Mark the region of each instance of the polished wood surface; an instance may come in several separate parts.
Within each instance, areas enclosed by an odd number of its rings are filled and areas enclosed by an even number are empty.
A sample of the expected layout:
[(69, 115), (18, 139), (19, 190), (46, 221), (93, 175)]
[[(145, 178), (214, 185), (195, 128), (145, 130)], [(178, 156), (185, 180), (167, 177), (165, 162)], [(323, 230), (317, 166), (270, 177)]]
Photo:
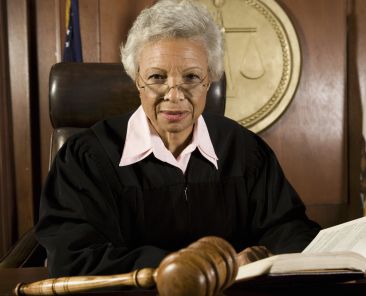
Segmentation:
[[(13, 291), (18, 283), (28, 283), (46, 279), (48, 278), (48, 273), (46, 268), (36, 267), (38, 268), (20, 268), (0, 269), (0, 295), (3, 296), (14, 295)], [(140, 290), (130, 291), (101, 291), (92, 293), (90, 292), (82, 295), (114, 295), (129, 296), (127, 295), (135, 296), (156, 295), (156, 292), (153, 290)]]
[[(366, 17), (366, 6), (363, 0), (351, 0), (354, 6), (353, 10), (354, 16), (354, 24), (356, 28), (354, 40), (354, 45), (356, 49), (354, 51), (355, 56), (354, 59), (356, 63), (356, 72), (357, 74), (356, 79), (358, 82), (359, 94), (363, 103), (363, 110), (366, 109), (366, 73), (366, 66), (360, 66), (366, 64)], [(366, 120), (363, 120), (363, 130), (364, 138), (366, 135)]]
[(48, 277), (48, 272), (46, 268), (40, 267), (38, 268), (0, 268), (0, 295), (12, 295), (13, 290), (18, 283), (23, 282), (27, 283), (45, 279), (49, 278)]
[[(302, 72), (299, 85), (295, 96), (287, 111), (279, 121), (266, 131), (262, 135), (275, 151), (288, 178), (307, 205), (309, 215), (324, 226), (336, 224), (347, 219), (349, 182), (348, 178), (347, 135), (347, 108), (346, 87), (347, 65), (345, 56), (347, 41), (346, 37), (347, 25), (347, 0), (311, 0), (307, 1), (295, 0), (279, 0), (281, 5), (289, 15), (293, 22), (299, 36), (303, 62)], [(352, 196), (352, 202), (358, 203), (358, 196)]]
[[(366, 104), (366, 96), (362, 95), (361, 88), (364, 84), (362, 74), (366, 73), (364, 67), (359, 68), (359, 61), (366, 62), (366, 52), (361, 50), (360, 46), (365, 46), (365, 39), (358, 36), (365, 36), (365, 28), (366, 23), (362, 15), (366, 13), (366, 6), (362, 7), (358, 0), (352, 0), (348, 2), (347, 19), (347, 25), (348, 29), (347, 36), (348, 41), (347, 44), (347, 91), (348, 113), (349, 123), (347, 132), (348, 134), (348, 150), (349, 162), (348, 166), (349, 176), (349, 196), (353, 196), (360, 195), (361, 188), (360, 183), (360, 168), (362, 171), (360, 156), (366, 152), (363, 144), (363, 140), (360, 136), (362, 133), (362, 124), (365, 128), (364, 132), (366, 135), (366, 120), (362, 118), (366, 106), (362, 109), (362, 99)], [(352, 212), (355, 212), (355, 205), (350, 203)]]
[[(335, 284), (328, 284), (322, 285), (318, 283), (307, 282), (306, 284), (300, 284), (290, 283), (274, 286), (259, 285), (235, 284), (224, 292), (223, 296), (241, 296), (290, 295), (366, 295), (366, 281), (358, 281), (358, 282)], [(14, 295), (13, 290), (19, 282), (25, 282), (27, 283), (49, 278), (46, 268), (19, 268), (17, 269), (0, 269), (0, 295)], [(156, 296), (157, 292), (154, 290), (132, 290), (116, 291), (112, 290), (108, 291), (89, 292), (84, 294), (73, 294), (76, 295), (80, 295), (131, 296)]]
[(30, 64), (29, 33), (29, 13), (27, 0), (15, 0), (13, 1), (7, 1), (8, 29), (9, 55), (9, 66), (10, 80), (12, 131), (12, 138), (14, 145), (14, 162), (16, 195), (7, 198), (14, 198), (16, 202), (16, 209), (17, 213), (15, 225), (17, 225), (17, 233), (24, 233), (34, 222), (34, 208), (33, 201), (34, 197), (33, 192), (34, 188), (33, 179), (33, 155), (32, 153), (33, 147), (31, 142), (37, 138), (32, 134), (32, 114)]
[(12, 163), (13, 155), (12, 151), (13, 147), (13, 143), (10, 141), (12, 128), (10, 112), (11, 108), (10, 95), (10, 81), (8, 57), (7, 19), (7, 12), (4, 0), (0, 1), (0, 223), (1, 227), (0, 236), (0, 254), (4, 254), (11, 246), (11, 244), (14, 240), (14, 236), (12, 223), (14, 216), (12, 209), (14, 208), (14, 201), (15, 191), (14, 185), (15, 181), (13, 171)]

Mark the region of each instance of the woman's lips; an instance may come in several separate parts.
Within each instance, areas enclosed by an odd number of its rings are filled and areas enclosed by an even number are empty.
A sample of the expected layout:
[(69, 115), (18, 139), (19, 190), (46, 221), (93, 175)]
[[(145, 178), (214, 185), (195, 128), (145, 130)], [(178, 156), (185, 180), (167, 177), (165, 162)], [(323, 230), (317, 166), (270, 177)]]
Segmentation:
[(179, 121), (185, 118), (188, 114), (188, 112), (186, 111), (161, 111), (160, 113), (163, 117), (169, 121)]

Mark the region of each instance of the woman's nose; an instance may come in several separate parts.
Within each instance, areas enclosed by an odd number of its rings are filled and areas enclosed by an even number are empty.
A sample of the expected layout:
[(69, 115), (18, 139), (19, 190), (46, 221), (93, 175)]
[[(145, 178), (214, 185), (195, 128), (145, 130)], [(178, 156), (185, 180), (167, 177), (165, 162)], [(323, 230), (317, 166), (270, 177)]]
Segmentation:
[(184, 94), (182, 90), (180, 89), (179, 84), (175, 84), (174, 86), (168, 85), (168, 89), (164, 97), (165, 100), (176, 101), (184, 100)]

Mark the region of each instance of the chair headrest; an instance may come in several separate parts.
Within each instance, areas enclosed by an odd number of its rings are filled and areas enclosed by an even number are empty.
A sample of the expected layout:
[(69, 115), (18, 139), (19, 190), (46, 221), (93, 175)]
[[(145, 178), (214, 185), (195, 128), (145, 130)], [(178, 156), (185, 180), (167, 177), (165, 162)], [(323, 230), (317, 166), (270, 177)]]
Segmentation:
[[(138, 91), (134, 83), (124, 70), (122, 64), (112, 63), (59, 63), (54, 65), (51, 69), (49, 81), (49, 98), (50, 118), (54, 128), (69, 127), (88, 127), (100, 120), (129, 112), (135, 109), (140, 105), (140, 101)], [(225, 110), (225, 101), (226, 85), (225, 76), (221, 80), (212, 84), (208, 93), (205, 111), (217, 113), (223, 115)]]

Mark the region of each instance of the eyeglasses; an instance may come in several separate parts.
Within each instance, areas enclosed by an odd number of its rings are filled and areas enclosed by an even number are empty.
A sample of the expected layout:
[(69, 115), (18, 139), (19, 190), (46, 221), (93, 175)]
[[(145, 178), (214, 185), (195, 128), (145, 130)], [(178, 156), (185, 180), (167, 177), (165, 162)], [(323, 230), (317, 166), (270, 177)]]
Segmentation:
[(147, 89), (151, 91), (155, 94), (161, 96), (165, 96), (172, 88), (176, 88), (184, 93), (188, 93), (192, 95), (196, 93), (193, 92), (199, 92), (203, 89), (197, 87), (201, 85), (204, 88), (210, 85), (207, 83), (203, 83), (208, 76), (208, 71), (203, 78), (198, 74), (194, 73), (190, 73), (182, 77), (182, 82), (178, 83), (173, 86), (169, 86), (166, 75), (160, 74), (153, 74), (149, 76), (146, 81), (141, 75), (138, 71), (138, 76), (142, 81), (145, 84), (140, 86), (137, 80), (137, 84), (138, 88)]

